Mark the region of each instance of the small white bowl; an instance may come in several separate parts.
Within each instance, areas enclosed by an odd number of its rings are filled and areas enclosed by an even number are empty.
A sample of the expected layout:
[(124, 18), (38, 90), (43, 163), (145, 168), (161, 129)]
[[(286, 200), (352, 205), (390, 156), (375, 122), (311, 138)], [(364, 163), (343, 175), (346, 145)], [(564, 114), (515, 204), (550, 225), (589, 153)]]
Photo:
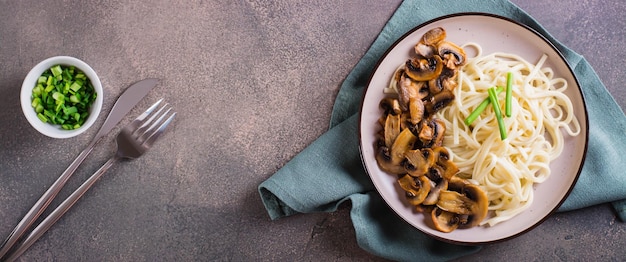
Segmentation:
[[(36, 130), (45, 135), (54, 138), (68, 138), (76, 136), (84, 132), (92, 126), (97, 119), (102, 107), (104, 94), (100, 80), (95, 71), (86, 63), (76, 58), (67, 56), (56, 56), (44, 60), (31, 69), (25, 78), (21, 89), (21, 93), (20, 97), (22, 110), (27, 120)], [(72, 65), (84, 72), (91, 82), (97, 95), (96, 99), (93, 103), (90, 108), (89, 116), (82, 126), (73, 130), (63, 130), (60, 126), (42, 122), (37, 116), (37, 114), (31, 105), (32, 101), (32, 90), (36, 85), (38, 78), (42, 75), (44, 71), (55, 65), (64, 65), (68, 66)]]

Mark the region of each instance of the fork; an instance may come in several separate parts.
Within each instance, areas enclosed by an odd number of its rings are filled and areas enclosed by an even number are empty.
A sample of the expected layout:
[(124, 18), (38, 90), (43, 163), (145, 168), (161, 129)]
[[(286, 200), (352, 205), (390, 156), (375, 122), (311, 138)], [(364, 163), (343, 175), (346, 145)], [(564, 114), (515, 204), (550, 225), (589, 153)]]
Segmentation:
[(33, 244), (78, 201), (113, 164), (123, 159), (134, 159), (139, 157), (145, 153), (165, 130), (176, 114), (176, 112), (171, 112), (171, 107), (166, 103), (153, 114), (153, 112), (163, 100), (161, 99), (154, 104), (120, 131), (116, 138), (117, 146), (117, 153), (112, 157), (65, 200), (32, 231), (16, 248), (13, 252), (8, 255), (7, 261), (14, 261)]

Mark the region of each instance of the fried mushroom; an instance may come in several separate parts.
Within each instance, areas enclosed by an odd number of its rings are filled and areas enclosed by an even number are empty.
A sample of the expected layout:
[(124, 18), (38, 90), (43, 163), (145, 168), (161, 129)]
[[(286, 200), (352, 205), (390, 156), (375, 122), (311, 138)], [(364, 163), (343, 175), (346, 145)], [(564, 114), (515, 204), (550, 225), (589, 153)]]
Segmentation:
[(439, 200), (436, 205), (440, 208), (446, 211), (460, 215), (459, 225), (465, 228), (477, 226), (487, 215), (488, 211), (488, 199), (486, 193), (476, 185), (469, 182), (466, 180), (455, 176), (449, 180), (448, 189), (439, 193)]
[(436, 207), (430, 213), (432, 221), (435, 226), (435, 229), (445, 233), (449, 233), (453, 231), (459, 227), (460, 220), (457, 214), (452, 213)]
[(405, 169), (409, 175), (415, 177), (419, 177), (425, 175), (429, 170), (436, 162), (435, 155), (431, 148), (425, 148), (421, 149), (416, 149), (408, 151), (405, 156), (406, 156)]
[(451, 232), (458, 228), (460, 223), (460, 219), (458, 215), (454, 213), (446, 211), (437, 207), (431, 210), (431, 218), (434, 225), (436, 229), (442, 232), (447, 233)]
[(453, 70), (446, 67), (442, 71), (440, 75), (436, 78), (428, 81), (427, 84), (430, 95), (435, 95), (439, 93), (444, 90), (449, 90), (453, 92), (457, 85), (456, 79), (457, 71)]
[(431, 29), (424, 34), (420, 42), (426, 45), (436, 45), (443, 41), (446, 37), (447, 35), (445, 29), (441, 27), (437, 27), (432, 29)]
[(416, 138), (413, 134), (409, 129), (403, 129), (397, 137), (392, 146), (392, 157), (395, 158), (394, 163), (398, 164), (404, 159), (404, 155), (407, 151), (411, 149)]
[(415, 178), (407, 174), (398, 179), (398, 183), (403, 190), (405, 190), (407, 199), (410, 204), (415, 206), (421, 204), (424, 200), (430, 191), (431, 187), (430, 181), (425, 177), (423, 176)]
[(473, 206), (477, 204), (466, 196), (456, 191), (444, 190), (439, 194), (439, 199), (436, 205), (440, 208), (446, 211), (458, 214), (462, 214), (467, 215), (472, 214), (472, 211), (478, 209)]
[(381, 100), (379, 104), (380, 108), (384, 110), (384, 114), (388, 115), (389, 114), (398, 115), (402, 113), (402, 109), (400, 108), (400, 104), (397, 98), (386, 97)]
[(459, 170), (457, 166), (451, 161), (449, 153), (445, 147), (440, 146), (432, 147), (432, 151), (435, 159), (435, 164), (431, 168), (429, 175), (431, 179), (435, 179), (440, 176), (442, 179), (449, 180), (455, 175), (457, 174)]
[(478, 186), (473, 184), (468, 184), (464, 189), (462, 193), (475, 202), (472, 212), (468, 219), (461, 224), (465, 228), (473, 227), (479, 225), (481, 221), (485, 219), (488, 213), (488, 207), (489, 201), (486, 192)]
[(445, 66), (451, 69), (455, 69), (465, 64), (466, 60), (466, 55), (463, 49), (455, 44), (448, 41), (444, 41), (439, 43), (437, 47), (438, 53), (442, 58), (444, 62)]
[(428, 81), (435, 78), (439, 76), (443, 68), (443, 63), (442, 58), (435, 54), (432, 58), (419, 57), (413, 58), (406, 61), (405, 66), (406, 66), (405, 73), (412, 79), (416, 81)]
[(432, 45), (428, 45), (423, 43), (424, 42), (419, 42), (421, 43), (416, 44), (415, 49), (415, 53), (426, 58), (430, 58), (434, 56), (438, 52), (436, 47)]
[(425, 108), (424, 104), (422, 100), (418, 98), (411, 98), (409, 101), (409, 112), (410, 116), (409, 121), (414, 125), (419, 124), (417, 123), (421, 122), (424, 117), (425, 113)]
[(398, 85), (397, 84), (398, 90), (398, 99), (400, 107), (403, 111), (409, 111), (409, 104), (411, 99), (423, 99), (429, 94), (422, 91), (425, 84), (425, 82), (418, 82), (411, 79), (408, 75), (403, 73), (399, 78)]
[(376, 156), (375, 156), (378, 166), (384, 171), (393, 174), (401, 174), (405, 172), (404, 167), (400, 165), (393, 163), (390, 148), (385, 146), (379, 146), (376, 151)]
[(444, 121), (440, 119), (436, 118), (435, 117), (432, 121), (435, 132), (433, 139), (431, 141), (431, 147), (438, 147), (442, 146), (446, 127)]
[(455, 95), (449, 90), (444, 90), (439, 93), (432, 96), (430, 100), (429, 101), (425, 103), (425, 107), (429, 115), (433, 115), (440, 110), (448, 106), (455, 99)]
[[(441, 178), (437, 179), (433, 179), (431, 176), (427, 176), (431, 182), (431, 189), (428, 195), (424, 200), (422, 204), (427, 205), (434, 205), (438, 202), (439, 196), (442, 191), (447, 189), (448, 185), (448, 181), (445, 179)], [(433, 171), (433, 168), (431, 168), (430, 171)], [(430, 175), (433, 172), (429, 172)]]
[(393, 143), (401, 132), (401, 116), (399, 115), (388, 114), (386, 118), (384, 129), (384, 136), (385, 146), (390, 147), (394, 144)]

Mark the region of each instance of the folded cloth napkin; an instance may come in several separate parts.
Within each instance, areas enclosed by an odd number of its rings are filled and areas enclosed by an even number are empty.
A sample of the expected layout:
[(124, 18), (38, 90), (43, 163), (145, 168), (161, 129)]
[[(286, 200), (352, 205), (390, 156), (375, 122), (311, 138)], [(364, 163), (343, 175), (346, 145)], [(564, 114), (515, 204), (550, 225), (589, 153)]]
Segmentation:
[(296, 156), (276, 173), (259, 185), (258, 190), (271, 219), (276, 219), (298, 213), (323, 212), (333, 212), (343, 201), (351, 201), (350, 215), (355, 229), (357, 241), (360, 247), (377, 256), (400, 261), (422, 260), (429, 261), (454, 259), (477, 251), (481, 247), (471, 246), (457, 246), (432, 239), (402, 220), (389, 209), (375, 189), (364, 169), (360, 157), (358, 135), (358, 113), (364, 89), (376, 63), (390, 46), (407, 31), (420, 24), (436, 17), (461, 12), (485, 12), (508, 17), (533, 28), (548, 38), (564, 55), (580, 82), (589, 114), (589, 141), (587, 157), (579, 180), (559, 211), (573, 210), (601, 203), (612, 202), (622, 221), (626, 221), (626, 164), (621, 158), (626, 152), (626, 139), (616, 139), (626, 137), (626, 117), (585, 59), (560, 43), (530, 16), (515, 5), (505, 0), (468, 0), (464, 1), (448, 0), (431, 1), (427, 0), (406, 0), (398, 8), (367, 52), (344, 81), (335, 101), (329, 130)]

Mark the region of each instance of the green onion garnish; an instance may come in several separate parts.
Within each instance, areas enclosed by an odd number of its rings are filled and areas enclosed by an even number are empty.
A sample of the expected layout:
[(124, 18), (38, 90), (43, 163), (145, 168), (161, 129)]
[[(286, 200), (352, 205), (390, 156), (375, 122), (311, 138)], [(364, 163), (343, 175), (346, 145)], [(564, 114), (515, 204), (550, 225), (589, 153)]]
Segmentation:
[(64, 129), (76, 129), (83, 125), (89, 115), (89, 110), (97, 96), (92, 84), (83, 72), (72, 66), (55, 65), (41, 74), (32, 92), (32, 102), (31, 104), (40, 120), (54, 125), (59, 125)]
[(490, 100), (495, 113), (499, 128), (501, 140), (505, 140), (507, 137), (506, 130), (503, 119), (500, 107), (500, 105), (497, 98), (496, 89), (492, 87), (488, 89), (489, 97)]
[(51, 67), (50, 70), (53, 76), (57, 77), (62, 74), (62, 70), (60, 65), (58, 65)]
[[(475, 120), (486, 108), (490, 103), (490, 100), (488, 96), (473, 112), (471, 112), (469, 116), (464, 121), (467, 126), (470, 126)], [(497, 94), (503, 91), (505, 89), (501, 87), (498, 87), (496, 91)]]
[(513, 77), (512, 72), (508, 72), (507, 75), (507, 83), (506, 92), (505, 109), (505, 113), (507, 117), (511, 117), (512, 113), (512, 95)]

